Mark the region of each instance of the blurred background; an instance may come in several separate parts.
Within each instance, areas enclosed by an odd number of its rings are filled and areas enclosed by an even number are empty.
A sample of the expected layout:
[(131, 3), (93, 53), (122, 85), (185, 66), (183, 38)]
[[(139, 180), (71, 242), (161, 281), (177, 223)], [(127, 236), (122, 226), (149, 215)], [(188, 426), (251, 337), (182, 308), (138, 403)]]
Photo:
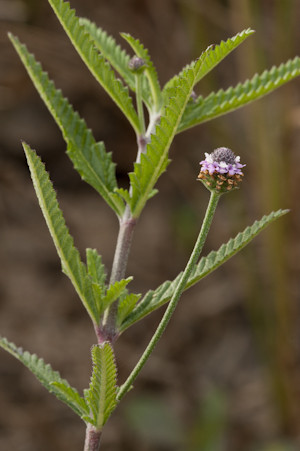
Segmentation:
[[(173, 279), (185, 265), (195, 241), (208, 200), (208, 192), (196, 179), (203, 154), (221, 146), (230, 147), (247, 165), (241, 189), (221, 199), (203, 254), (214, 250), (263, 215), (280, 208), (291, 208), (291, 212), (270, 226), (244, 250), (184, 295), (164, 336), (130, 392), (105, 427), (101, 450), (107, 451), (292, 451), (300, 449), (299, 309), (299, 283), (300, 217), (298, 209), (300, 166), (300, 79), (296, 79), (258, 102), (178, 135), (171, 148), (172, 163), (157, 185), (160, 193), (148, 202), (136, 228), (127, 275), (134, 275), (131, 291), (144, 293), (155, 288), (166, 279)], [(68, 225), (83, 258), (86, 247), (97, 248), (110, 272), (118, 228), (117, 219), (95, 191), (81, 180), (65, 153), (65, 146), (59, 130), (34, 88), (7, 37), (7, 31), (13, 32), (34, 54), (93, 130), (96, 139), (103, 140), (117, 165), (117, 176), (121, 186), (128, 186), (127, 172), (131, 170), (136, 153), (135, 136), (125, 118), (89, 73), (72, 47), (46, 0), (0, 0), (0, 332), (10, 340), (41, 357), (80, 391), (88, 385), (91, 372), (90, 349), (95, 340), (90, 320), (67, 278), (62, 274), (60, 264), (35, 196), (20, 142), (25, 139), (42, 158), (53, 182)], [(204, 95), (236, 84), (300, 54), (300, 2), (296, 0), (115, 0), (71, 0), (79, 15), (93, 19), (131, 53), (118, 32), (129, 32), (149, 49), (162, 85), (210, 44), (221, 42), (249, 26), (257, 32), (231, 54), (197, 86), (196, 93)], [(85, 426), (72, 411), (47, 392), (24, 366), (0, 349), (0, 449), (19, 451), (82, 451)], [(163, 313), (160, 309), (124, 333), (116, 345), (120, 384), (125, 379), (141, 355)]]

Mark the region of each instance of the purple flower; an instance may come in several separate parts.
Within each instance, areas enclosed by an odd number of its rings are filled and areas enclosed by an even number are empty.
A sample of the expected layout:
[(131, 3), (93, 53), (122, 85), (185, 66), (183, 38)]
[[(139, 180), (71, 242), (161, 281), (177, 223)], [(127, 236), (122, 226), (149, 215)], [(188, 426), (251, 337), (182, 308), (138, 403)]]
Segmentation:
[(208, 171), (211, 175), (215, 173), (223, 174), (227, 174), (230, 176), (236, 175), (234, 174), (242, 175), (241, 168), (247, 165), (239, 164), (240, 157), (235, 155), (231, 150), (225, 147), (220, 147), (222, 148), (215, 149), (211, 154), (205, 153), (205, 159), (200, 162), (202, 172)]

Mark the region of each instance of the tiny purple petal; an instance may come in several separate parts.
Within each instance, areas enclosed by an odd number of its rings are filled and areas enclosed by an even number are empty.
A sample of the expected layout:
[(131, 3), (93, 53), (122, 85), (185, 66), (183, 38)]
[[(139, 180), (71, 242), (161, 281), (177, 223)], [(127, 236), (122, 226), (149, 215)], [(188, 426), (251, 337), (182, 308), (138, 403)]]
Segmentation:
[(226, 173), (230, 176), (237, 174), (242, 175), (241, 169), (247, 165), (241, 165), (239, 156), (234, 156), (234, 154), (231, 150), (224, 147), (216, 149), (211, 154), (205, 153), (205, 159), (200, 162), (202, 172), (208, 171), (211, 175), (216, 172), (220, 174), (226, 174)]
[(236, 173), (236, 169), (233, 165), (229, 164), (228, 165), (228, 174), (230, 175), (234, 175)]
[(226, 164), (226, 167), (220, 167), (219, 172), (220, 174), (224, 174), (228, 172), (228, 169)]
[(237, 168), (239, 169), (246, 166), (247, 165), (243, 165), (237, 162), (236, 165)]
[(210, 174), (213, 174), (216, 170), (217, 172), (219, 171), (219, 167), (218, 163), (215, 162), (213, 163), (208, 164), (208, 169)]

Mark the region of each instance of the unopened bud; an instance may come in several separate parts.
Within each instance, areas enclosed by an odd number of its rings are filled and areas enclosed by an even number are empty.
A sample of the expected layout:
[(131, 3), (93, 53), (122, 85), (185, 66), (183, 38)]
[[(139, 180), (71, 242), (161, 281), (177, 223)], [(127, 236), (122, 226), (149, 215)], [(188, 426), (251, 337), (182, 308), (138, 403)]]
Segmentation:
[(141, 74), (145, 69), (146, 67), (146, 63), (144, 59), (137, 56), (135, 56), (129, 61), (128, 65), (129, 69), (133, 72), (137, 74)]

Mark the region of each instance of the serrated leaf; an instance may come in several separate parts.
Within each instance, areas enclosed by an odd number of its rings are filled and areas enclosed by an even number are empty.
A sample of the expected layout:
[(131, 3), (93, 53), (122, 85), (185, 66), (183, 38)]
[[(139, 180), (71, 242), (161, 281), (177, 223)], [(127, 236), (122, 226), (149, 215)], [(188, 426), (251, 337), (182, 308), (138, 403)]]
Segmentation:
[(119, 194), (125, 201), (128, 204), (130, 204), (131, 200), (130, 195), (128, 191), (128, 190), (122, 188), (119, 188), (115, 189), (115, 192)]
[(130, 293), (132, 294), (128, 294), (122, 301), (121, 300), (118, 306), (118, 310), (116, 324), (117, 328), (121, 325), (123, 321), (131, 312), (136, 305), (141, 296), (141, 294), (136, 294)]
[(265, 71), (260, 75), (255, 75), (251, 80), (247, 80), (242, 84), (239, 83), (235, 88), (230, 87), (226, 91), (220, 90), (216, 93), (211, 93), (208, 97), (204, 98), (200, 96), (195, 103), (192, 103), (187, 106), (177, 132), (181, 132), (199, 124), (235, 110), (256, 100), (266, 95), (291, 80), (299, 76), (300, 72), (300, 58), (297, 57), (278, 67), (274, 67), (269, 71)]
[(105, 148), (103, 143), (96, 143), (91, 131), (87, 127), (85, 121), (79, 117), (78, 113), (74, 111), (67, 99), (63, 97), (61, 91), (56, 89), (54, 84), (49, 78), (47, 73), (43, 71), (41, 65), (35, 59), (33, 55), (29, 53), (25, 45), (22, 45), (17, 38), (9, 34), (10, 39), (21, 59), (29, 75), (41, 97), (61, 130), (68, 147), (67, 152), (73, 163), (76, 169), (84, 180), (95, 188), (120, 218), (124, 211), (124, 203), (120, 197), (115, 192), (117, 185), (115, 174), (115, 165), (112, 161), (111, 157), (111, 153), (106, 153)]
[[(102, 54), (105, 58), (120, 75), (132, 91), (136, 91), (135, 77), (131, 70), (129, 69), (128, 64), (130, 60), (130, 56), (118, 45), (113, 37), (108, 35), (106, 31), (99, 27), (94, 23), (87, 19), (80, 19), (80, 24), (83, 25), (92, 38), (95, 46)], [(148, 84), (142, 83), (142, 98), (148, 108), (150, 107), (149, 98), (150, 92), (148, 82), (146, 83)]]
[(43, 214), (58, 254), (61, 260), (63, 270), (70, 279), (76, 291), (94, 323), (98, 324), (99, 320), (99, 316), (92, 289), (91, 281), (86, 272), (86, 267), (81, 261), (79, 251), (74, 247), (74, 242), (65, 223), (62, 212), (59, 207), (53, 187), (48, 174), (45, 169), (44, 165), (34, 151), (25, 143), (22, 144), (25, 152), (31, 175), (35, 191)]
[[(199, 262), (195, 267), (186, 285), (185, 290), (191, 287), (220, 266), (237, 253), (243, 248), (264, 229), (272, 222), (285, 214), (290, 210), (278, 210), (277, 212), (273, 212), (269, 215), (263, 217), (260, 221), (256, 221), (253, 225), (246, 228), (243, 232), (238, 234), (234, 239), (230, 239), (227, 244), (223, 244), (217, 252), (213, 251), (206, 257), (202, 257)], [(155, 291), (150, 290), (141, 301), (125, 319), (119, 329), (121, 333), (130, 326), (161, 306), (170, 300), (181, 278), (182, 272), (172, 281), (167, 281), (160, 286)]]
[(85, 400), (78, 394), (77, 390), (71, 387), (66, 380), (61, 378), (59, 372), (53, 370), (49, 364), (45, 364), (43, 359), (39, 358), (35, 355), (16, 347), (14, 343), (9, 342), (6, 338), (0, 337), (0, 346), (11, 354), (26, 366), (37, 378), (40, 382), (49, 392), (54, 394), (59, 399), (68, 405), (75, 413), (81, 417), (89, 414), (89, 408), (87, 405)]
[[(218, 64), (232, 51), (236, 48), (247, 38), (255, 32), (249, 28), (244, 30), (233, 37), (228, 39), (226, 42), (222, 41), (219, 45), (210, 45), (201, 55), (199, 59), (202, 61), (201, 69), (202, 70), (198, 72), (195, 83), (197, 83), (205, 76)], [(187, 66), (177, 75), (167, 82), (163, 90), (164, 95), (177, 84), (179, 78), (181, 78), (184, 72), (189, 69), (195, 67), (197, 60)]]
[(116, 398), (117, 390), (116, 380), (117, 378), (117, 370), (113, 350), (111, 344), (107, 342), (102, 345), (97, 345), (92, 347), (93, 371), (90, 386), (88, 390), (85, 390), (85, 395), (86, 401), (91, 410), (92, 416), (83, 418), (94, 425), (98, 431), (100, 431), (117, 404)]
[(112, 36), (108, 35), (106, 31), (99, 27), (88, 19), (84, 18), (79, 18), (80, 25), (84, 26), (86, 30), (92, 38), (96, 47), (101, 53), (121, 76), (131, 89), (134, 90), (135, 88), (135, 78), (133, 73), (129, 70), (128, 64), (130, 60), (130, 56), (126, 52), (121, 46), (117, 44), (115, 40)]
[(106, 274), (104, 265), (102, 262), (102, 258), (98, 253), (96, 249), (92, 249), (88, 248), (86, 250), (87, 263), (88, 273), (90, 277), (91, 277), (93, 282), (99, 284), (101, 287), (105, 287)]
[(111, 285), (109, 287), (103, 300), (103, 305), (105, 311), (114, 301), (115, 301), (119, 298), (126, 288), (126, 287), (130, 281), (132, 281), (133, 277), (129, 277), (126, 279), (122, 279), (121, 281), (117, 281)]
[(86, 28), (79, 23), (79, 19), (75, 14), (75, 10), (71, 9), (69, 3), (62, 0), (48, 0), (55, 13), (70, 39), (73, 45), (82, 59), (96, 79), (106, 91), (128, 119), (137, 134), (140, 132), (140, 126), (137, 114), (133, 106), (131, 97), (129, 95), (128, 88), (123, 86), (121, 80), (117, 79), (109, 64), (101, 54), (95, 49), (93, 40)]
[(105, 282), (106, 278), (106, 274), (104, 265), (103, 265), (101, 256), (98, 254), (96, 249), (92, 250), (91, 248), (86, 249), (88, 275), (92, 278), (92, 285), (94, 296), (98, 309), (98, 313), (100, 318), (104, 311), (103, 304), (103, 299), (105, 295), (106, 287)]
[(162, 95), (160, 86), (156, 70), (151, 60), (147, 48), (146, 50), (139, 40), (134, 39), (130, 34), (126, 33), (121, 33), (121, 35), (130, 45), (134, 51), (137, 56), (144, 59), (146, 67), (144, 73), (148, 80), (151, 92), (152, 101), (154, 106), (154, 112), (156, 113), (160, 112), (162, 104)]
[(169, 99), (169, 103), (165, 111), (165, 115), (161, 117), (160, 124), (156, 126), (156, 133), (151, 135), (151, 141), (147, 146), (146, 153), (142, 153), (140, 163), (135, 163), (133, 172), (129, 174), (132, 188), (132, 193), (130, 205), (132, 216), (137, 218), (140, 214), (152, 191), (156, 182), (160, 176), (165, 170), (170, 161), (168, 158), (168, 151), (175, 135), (183, 113), (192, 92), (198, 74), (201, 69), (201, 63), (199, 60), (194, 67), (185, 73), (183, 77), (179, 80), (174, 93), (174, 97)]

